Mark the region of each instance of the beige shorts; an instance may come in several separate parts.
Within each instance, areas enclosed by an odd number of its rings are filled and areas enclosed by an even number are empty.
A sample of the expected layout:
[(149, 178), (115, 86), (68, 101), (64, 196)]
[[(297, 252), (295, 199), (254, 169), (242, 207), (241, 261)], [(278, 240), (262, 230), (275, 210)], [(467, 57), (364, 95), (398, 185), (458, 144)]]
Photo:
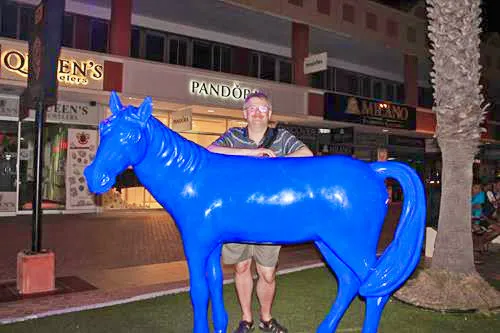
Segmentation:
[(223, 245), (222, 254), (223, 263), (229, 265), (235, 264), (244, 261), (253, 257), (258, 264), (264, 267), (274, 267), (278, 264), (278, 259), (281, 246), (277, 245), (257, 245), (251, 244), (229, 243)]

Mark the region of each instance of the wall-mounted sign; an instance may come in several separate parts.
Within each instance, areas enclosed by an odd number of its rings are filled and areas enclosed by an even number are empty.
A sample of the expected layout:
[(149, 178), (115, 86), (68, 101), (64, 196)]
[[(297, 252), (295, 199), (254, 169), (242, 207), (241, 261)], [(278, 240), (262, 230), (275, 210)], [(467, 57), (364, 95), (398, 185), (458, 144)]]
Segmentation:
[(324, 118), (328, 120), (359, 123), (369, 125), (381, 126), (393, 128), (400, 128), (404, 129), (415, 130), (416, 126), (416, 109), (410, 106), (377, 101), (351, 96), (332, 93), (325, 93), (325, 109)]
[[(86, 59), (79, 56), (71, 56), (63, 51), (58, 61), (58, 66), (57, 77), (59, 84), (66, 86), (102, 90), (103, 85), (104, 69), (103, 62), (92, 59)], [(28, 76), (28, 53), (25, 47), (14, 47), (2, 43), (1, 48), (0, 77), (4, 79), (19, 80), (26, 80)]]
[(388, 140), (388, 144), (390, 145), (401, 146), (417, 148), (421, 148), (424, 149), (425, 147), (425, 140), (421, 138), (403, 137), (405, 136), (390, 135)]
[(220, 99), (229, 99), (235, 101), (243, 101), (249, 94), (255, 90), (248, 87), (242, 87), (236, 82), (229, 84), (219, 82), (195, 80), (189, 80), (189, 91), (191, 95), (195, 95), (205, 97), (210, 97)]
[(68, 145), (66, 171), (66, 209), (95, 209), (95, 198), (93, 194), (89, 192), (83, 173), (84, 169), (91, 163), (94, 158), (97, 147), (97, 130), (78, 129), (70, 128), (68, 131)]
[(170, 123), (169, 127), (173, 130), (178, 132), (183, 131), (187, 131), (192, 129), (192, 110), (191, 108), (187, 108), (172, 113), (170, 116)]
[[(64, 123), (96, 126), (99, 122), (99, 109), (97, 105), (92, 106), (88, 103), (78, 103), (64, 102), (60, 101), (56, 106), (48, 107), (46, 114), (46, 121), (53, 123)], [(27, 120), (34, 120), (35, 111), (30, 109), (30, 114)]]
[(327, 56), (327, 52), (323, 52), (323, 53), (312, 55), (304, 59), (304, 74), (309, 74), (317, 72), (326, 70), (328, 65), (327, 63), (328, 59)]
[(0, 97), (0, 116), (11, 117), (13, 117), (18, 118), (19, 102), (17, 98), (8, 98)]

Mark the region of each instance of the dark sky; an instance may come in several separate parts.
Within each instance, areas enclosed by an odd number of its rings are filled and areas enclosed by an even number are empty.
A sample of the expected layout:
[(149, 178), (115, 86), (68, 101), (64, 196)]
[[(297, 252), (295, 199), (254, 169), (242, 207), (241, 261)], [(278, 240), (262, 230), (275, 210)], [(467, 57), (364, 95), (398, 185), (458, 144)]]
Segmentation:
[[(483, 16), (484, 25), (483, 29), (486, 31), (495, 32), (500, 32), (500, 20), (497, 15), (494, 14), (500, 12), (500, 0), (482, 0), (484, 13)], [(419, 2), (419, 0), (374, 0), (376, 1), (391, 6), (398, 8), (404, 9), (406, 7), (411, 6)]]

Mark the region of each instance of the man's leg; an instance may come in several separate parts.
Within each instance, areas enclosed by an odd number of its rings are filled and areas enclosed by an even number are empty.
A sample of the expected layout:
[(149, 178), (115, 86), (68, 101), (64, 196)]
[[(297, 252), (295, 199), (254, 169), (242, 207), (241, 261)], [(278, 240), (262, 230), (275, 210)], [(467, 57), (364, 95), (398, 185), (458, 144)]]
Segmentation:
[(242, 320), (249, 322), (253, 321), (251, 306), (252, 301), (253, 281), (251, 271), (251, 265), (252, 259), (250, 258), (236, 264), (235, 267), (235, 284), (238, 297), (242, 313)]
[(242, 313), (242, 320), (249, 323), (253, 322), (252, 310), (251, 309), (253, 286), (253, 281), (251, 271), (251, 266), (253, 250), (253, 245), (245, 244), (230, 243), (224, 245), (222, 251), (222, 259), (225, 264), (234, 265), (234, 274), (236, 290)]
[(256, 288), (257, 297), (258, 297), (260, 305), (260, 312), (261, 320), (266, 322), (272, 319), (271, 309), (275, 294), (276, 287), (275, 274), (276, 270), (275, 267), (267, 267), (257, 264), (256, 266), (259, 277)]

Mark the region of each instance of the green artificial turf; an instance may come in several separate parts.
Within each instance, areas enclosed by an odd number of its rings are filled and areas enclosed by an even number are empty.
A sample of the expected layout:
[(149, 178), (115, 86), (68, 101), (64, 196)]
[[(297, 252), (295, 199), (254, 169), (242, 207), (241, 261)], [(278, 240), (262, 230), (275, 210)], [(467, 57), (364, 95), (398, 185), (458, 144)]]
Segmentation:
[[(0, 326), (0, 333), (24, 333), (28, 332), (45, 333), (92, 332), (98, 333), (121, 332), (171, 332), (182, 333), (192, 332), (192, 315), (190, 302), (187, 293), (149, 300), (95, 310), (50, 317), (9, 325)], [(328, 310), (336, 292), (336, 283), (334, 278), (326, 268), (318, 268), (290, 274), (278, 277), (278, 292), (274, 307), (274, 316), (289, 328), (290, 333), (310, 333), (314, 332)], [(420, 333), (431, 332), (467, 332), (496, 333), (500, 332), (500, 314), (445, 314), (423, 310), (392, 300), (386, 306), (378, 332), (416, 332)], [(356, 298), (344, 317), (337, 332), (360, 332), (362, 325), (364, 306), (360, 300)], [(239, 311), (234, 290), (234, 284), (224, 286), (226, 305), (230, 318), (229, 332), (234, 328), (239, 316)]]

